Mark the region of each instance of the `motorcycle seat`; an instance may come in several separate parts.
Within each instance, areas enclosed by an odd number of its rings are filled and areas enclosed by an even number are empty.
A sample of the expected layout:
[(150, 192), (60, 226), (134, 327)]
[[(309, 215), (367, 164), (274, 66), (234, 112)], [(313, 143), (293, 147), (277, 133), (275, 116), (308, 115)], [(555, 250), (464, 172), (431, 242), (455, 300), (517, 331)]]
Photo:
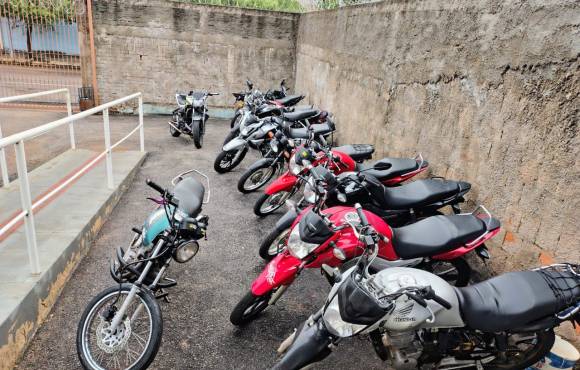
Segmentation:
[[(334, 127), (328, 123), (323, 123), (321, 124), (314, 124), (310, 126), (310, 128), (316, 136), (319, 135), (325, 135), (333, 131), (334, 131)], [(289, 128), (289, 137), (295, 139), (309, 139), (309, 128)]]
[(339, 151), (350, 156), (354, 161), (360, 161), (372, 158), (372, 154), (374, 153), (374, 146), (369, 144), (355, 144), (351, 145), (345, 145), (338, 147), (332, 148), (333, 151)]
[(191, 217), (197, 216), (197, 214), (201, 211), (205, 190), (204, 186), (196, 179), (192, 177), (188, 177), (178, 182), (173, 191), (174, 199), (177, 200), (178, 208)]
[[(418, 170), (420, 164), (417, 160), (410, 158), (384, 158), (380, 160), (369, 164), (361, 164), (357, 165), (357, 170), (373, 176), (382, 181), (383, 179), (392, 178), (404, 175), (410, 172)], [(422, 169), (428, 166), (428, 161), (422, 161)], [(382, 169), (375, 169), (376, 165), (381, 165)]]
[(304, 97), (303, 95), (291, 95), (278, 99), (276, 99), (276, 101), (284, 106), (291, 106), (296, 104), (301, 101)]
[[(552, 279), (559, 286), (575, 287), (563, 293), (547, 282), (551, 280), (550, 276), (536, 271), (523, 271), (507, 273), (467, 287), (455, 288), (459, 301), (461, 313), (466, 325), (470, 328), (487, 332), (496, 332), (520, 328), (546, 317), (557, 313), (580, 299), (580, 279), (571, 275), (566, 276), (559, 275)], [(564, 294), (569, 302), (564, 302), (556, 297), (554, 290), (558, 291), (559, 295)]]
[(391, 210), (412, 209), (426, 206), (433, 203), (443, 201), (455, 197), (461, 193), (468, 191), (471, 187), (470, 183), (450, 180), (423, 179), (412, 182), (396, 187), (384, 187), (370, 189), (373, 195), (383, 208)]
[(466, 215), (444, 215), (429, 217), (412, 224), (397, 228), (392, 228), (393, 233), (392, 242), (394, 248), (399, 257), (407, 259), (432, 256), (450, 251), (473, 241), (483, 235), (487, 230), (485, 221), (471, 214)]
[(320, 113), (320, 111), (315, 109), (307, 109), (305, 110), (301, 110), (293, 112), (287, 112), (282, 114), (282, 115), (286, 121), (287, 120), (293, 122), (301, 120), (306, 119), (312, 118), (318, 116)]

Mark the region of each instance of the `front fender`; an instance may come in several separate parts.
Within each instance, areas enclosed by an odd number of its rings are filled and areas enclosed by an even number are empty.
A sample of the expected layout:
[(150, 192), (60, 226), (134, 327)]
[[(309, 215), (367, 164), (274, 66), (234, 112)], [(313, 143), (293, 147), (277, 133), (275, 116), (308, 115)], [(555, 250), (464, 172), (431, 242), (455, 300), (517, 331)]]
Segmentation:
[(293, 208), (291, 209), (290, 209), (276, 222), (275, 226), (275, 230), (279, 232), (279, 233), (291, 227), (298, 216), (298, 215), (297, 211)]
[(300, 266), (302, 262), (301, 260), (290, 255), (289, 253), (284, 252), (279, 254), (272, 260), (268, 263), (260, 275), (253, 281), (251, 288), (252, 294), (259, 296), (263, 295), (278, 287), (291, 284), (295, 278)]
[(326, 328), (322, 319), (315, 321), (310, 318), (296, 330), (293, 341), (281, 360), (274, 366), (273, 370), (289, 370), (302, 369), (309, 365), (320, 361), (327, 357), (331, 352), (329, 347), (332, 342), (332, 336)]
[(283, 191), (290, 191), (295, 186), (299, 179), (288, 171), (287, 171), (279, 177), (265, 188), (265, 193), (271, 195)]
[(223, 147), (223, 151), (231, 151), (239, 149), (247, 145), (247, 141), (239, 137), (237, 137), (226, 143)]
[(247, 170), (248, 172), (256, 170), (260, 168), (272, 165), (275, 161), (275, 158), (262, 158), (253, 163), (251, 166), (249, 166)]

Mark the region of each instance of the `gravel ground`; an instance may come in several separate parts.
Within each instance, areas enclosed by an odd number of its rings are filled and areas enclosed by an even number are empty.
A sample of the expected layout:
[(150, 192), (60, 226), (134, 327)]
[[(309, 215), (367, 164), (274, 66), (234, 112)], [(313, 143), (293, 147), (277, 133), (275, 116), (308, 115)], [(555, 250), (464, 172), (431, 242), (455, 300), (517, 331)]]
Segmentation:
[[(144, 197), (155, 195), (154, 191), (145, 185), (145, 179), (150, 178), (161, 184), (169, 184), (170, 179), (181, 171), (196, 168), (209, 175), (212, 194), (211, 201), (202, 211), (210, 217), (208, 241), (201, 241), (200, 253), (190, 262), (183, 265), (175, 263), (170, 266), (169, 276), (177, 279), (178, 285), (170, 290), (171, 304), (162, 302), (164, 329), (161, 348), (151, 367), (155, 369), (268, 369), (277, 361), (276, 348), (298, 325), (321, 306), (329, 288), (318, 270), (305, 271), (274, 307), (267, 310), (259, 320), (240, 330), (229, 323), (230, 310), (248, 290), (251, 283), (264, 266), (256, 251), (259, 241), (273, 225), (278, 217), (274, 215), (262, 220), (253, 215), (252, 206), (259, 194), (243, 195), (236, 190), (236, 183), (244, 167), (252, 164), (252, 157), (245, 159), (240, 168), (229, 174), (219, 175), (213, 171), (213, 161), (229, 128), (227, 121), (213, 121), (209, 122), (203, 150), (196, 150), (190, 139), (170, 137), (164, 117), (146, 117), (146, 149), (149, 155), (133, 183), (105, 224), (89, 252), (73, 274), (48, 319), (37, 333), (18, 368), (23, 369), (72, 369), (79, 368), (75, 345), (76, 327), (81, 314), (89, 300), (101, 290), (114, 284), (108, 273), (109, 260), (116, 246), (128, 244), (131, 237), (130, 228), (141, 224), (153, 207)], [(346, 341), (316, 369), (383, 368), (373, 351), (369, 341), (357, 339)], [(76, 127), (81, 147), (93, 147), (102, 139), (100, 117), (92, 117), (85, 125)], [(114, 117), (111, 122), (114, 136), (127, 132), (136, 120), (132, 117)], [(38, 145), (52, 153), (62, 150), (51, 146)], [(124, 147), (136, 149), (137, 139), (133, 139)]]

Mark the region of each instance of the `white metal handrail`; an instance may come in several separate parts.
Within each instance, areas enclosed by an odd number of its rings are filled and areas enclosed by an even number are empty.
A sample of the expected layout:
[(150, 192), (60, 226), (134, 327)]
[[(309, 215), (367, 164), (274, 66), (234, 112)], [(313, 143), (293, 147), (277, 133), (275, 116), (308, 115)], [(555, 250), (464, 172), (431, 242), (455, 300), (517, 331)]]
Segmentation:
[[(64, 93), (66, 96), (67, 114), (70, 118), (72, 114), (71, 95), (69, 90), (65, 88), (57, 89), (22, 95), (0, 98), (0, 103), (7, 103), (16, 101), (20, 101), (41, 96)], [(8, 187), (9, 181), (8, 170), (4, 148), (0, 146), (0, 170), (4, 187)], [(74, 121), (70, 121), (69, 126), (70, 140), (72, 149), (76, 149), (74, 134), (74, 127), (73, 125)], [(3, 138), (1, 124), (0, 125), (0, 140)]]
[[(15, 145), (18, 177), (20, 181), (20, 187), (22, 210), (5, 225), (0, 230), (0, 236), (6, 233), (19, 222), (24, 219), (28, 251), (32, 274), (40, 273), (35, 227), (33, 216), (35, 210), (72, 182), (82, 175), (96, 163), (106, 156), (107, 185), (110, 189), (114, 188), (112, 160), (112, 150), (126, 140), (139, 129), (140, 133), (140, 150), (144, 153), (143, 101), (141, 93), (136, 93), (59, 120), (0, 139), (0, 149), (10, 145)], [(103, 112), (103, 118), (105, 142), (105, 150), (98, 155), (65, 181), (32, 204), (24, 147), (24, 141), (38, 136), (63, 125), (99, 112)], [(136, 98), (138, 99), (139, 124), (131, 132), (111, 146), (109, 120), (109, 108)]]

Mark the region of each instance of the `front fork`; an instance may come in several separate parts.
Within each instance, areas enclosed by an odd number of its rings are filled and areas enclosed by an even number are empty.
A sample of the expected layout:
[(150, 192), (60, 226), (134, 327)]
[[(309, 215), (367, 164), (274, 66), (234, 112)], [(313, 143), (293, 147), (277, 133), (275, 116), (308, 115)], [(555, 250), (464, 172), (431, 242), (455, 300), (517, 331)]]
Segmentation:
[[(116, 313), (109, 327), (113, 332), (122, 320), (129, 306), (139, 291), (143, 281), (144, 280), (153, 264), (152, 260), (149, 260), (143, 270), (137, 281), (133, 285), (121, 307)], [(154, 259), (159, 253), (165, 242), (165, 240), (168, 235), (167, 230), (157, 243), (150, 259)], [(163, 274), (167, 266), (167, 264), (162, 267), (162, 268), (151, 286), (153, 287), (156, 285)], [(132, 317), (132, 320), (137, 317), (142, 308), (143, 304), (140, 304)]]

